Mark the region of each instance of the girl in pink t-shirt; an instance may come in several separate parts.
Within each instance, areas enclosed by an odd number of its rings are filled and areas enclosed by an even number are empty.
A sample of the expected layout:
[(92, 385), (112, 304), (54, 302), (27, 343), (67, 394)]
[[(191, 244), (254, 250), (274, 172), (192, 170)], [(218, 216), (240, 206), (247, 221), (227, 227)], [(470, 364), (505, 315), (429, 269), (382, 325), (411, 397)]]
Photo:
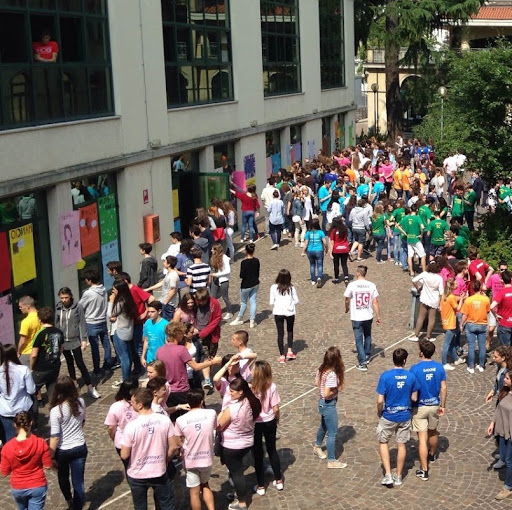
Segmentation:
[(214, 387), (220, 394), (222, 398), (222, 405), (221, 409), (224, 410), (229, 404), (231, 400), (231, 396), (229, 390), (229, 384), (237, 377), (241, 377), (240, 371), (239, 358), (238, 354), (233, 355), (227, 355), (222, 358), (222, 366), (216, 373), (213, 379)]
[(239, 508), (246, 508), (246, 487), (244, 473), (244, 458), (252, 449), (254, 442), (254, 434), (255, 422), (261, 411), (261, 403), (253, 393), (246, 380), (238, 376), (230, 384), (229, 391), (231, 395), (231, 403), (218, 415), (218, 430), (222, 433), (221, 440), (222, 451), (221, 459), (227, 467), (233, 480)]
[[(126, 424), (138, 417), (138, 413), (132, 408), (131, 401), (131, 395), (138, 387), (138, 379), (134, 378), (128, 378), (122, 382), (115, 397), (116, 402), (111, 405), (108, 412), (104, 423), (107, 427), (108, 434), (113, 442), (119, 456), (120, 454), (123, 438), (123, 434)], [(128, 460), (122, 462), (127, 470)]]
[(255, 467), (258, 484), (256, 491), (258, 495), (263, 496), (266, 491), (264, 484), (264, 466), (263, 437), (265, 437), (265, 444), (275, 478), (274, 484), (278, 490), (283, 490), (284, 487), (281, 472), (281, 467), (279, 457), (277, 453), (276, 444), (277, 427), (279, 422), (279, 411), (280, 397), (276, 386), (272, 381), (272, 372), (270, 364), (266, 361), (256, 361), (253, 368), (252, 390), (261, 402), (262, 409), (260, 414), (255, 423), (254, 440), (254, 450)]

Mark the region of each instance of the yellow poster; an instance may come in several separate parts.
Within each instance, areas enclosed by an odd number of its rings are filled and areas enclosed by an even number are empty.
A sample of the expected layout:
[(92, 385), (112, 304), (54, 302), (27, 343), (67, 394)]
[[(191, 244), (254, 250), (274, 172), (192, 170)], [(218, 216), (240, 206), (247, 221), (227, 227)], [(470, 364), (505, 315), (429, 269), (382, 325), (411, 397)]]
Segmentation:
[(173, 218), (175, 219), (179, 218), (180, 214), (179, 213), (179, 196), (178, 191), (179, 190), (175, 189), (171, 191), (173, 196), (172, 198), (173, 202)]
[(33, 224), (31, 223), (21, 227), (9, 230), (10, 249), (11, 255), (13, 276), (14, 280), (14, 286), (18, 286), (26, 282), (36, 278), (36, 271), (34, 247), (33, 228)]

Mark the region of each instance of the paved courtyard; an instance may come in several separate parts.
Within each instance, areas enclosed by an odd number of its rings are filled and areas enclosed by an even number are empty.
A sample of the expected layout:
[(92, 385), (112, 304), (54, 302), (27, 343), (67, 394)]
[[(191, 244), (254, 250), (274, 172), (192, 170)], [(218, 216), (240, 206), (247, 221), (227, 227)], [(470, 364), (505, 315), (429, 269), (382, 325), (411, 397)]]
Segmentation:
[[(354, 344), (349, 318), (344, 312), (343, 284), (335, 285), (329, 280), (321, 290), (310, 285), (308, 260), (300, 255), (301, 250), (289, 244), (276, 251), (271, 251), (269, 238), (257, 242), (257, 254), (262, 264), (262, 275), (258, 303), (258, 326), (250, 332), (250, 344), (260, 358), (270, 361), (282, 400), (282, 410), (278, 447), (284, 472), (285, 490), (279, 493), (271, 487), (265, 496), (252, 495), (249, 500), (250, 509), (395, 509), (480, 509), (506, 507), (510, 502), (500, 504), (492, 498), (502, 488), (504, 472), (494, 473), (490, 468), (495, 443), (484, 435), (495, 405), (485, 403), (485, 395), (492, 386), (494, 367), (490, 367), (482, 374), (468, 375), (464, 365), (448, 374), (448, 395), (446, 415), (440, 422), (440, 458), (431, 468), (430, 480), (424, 483), (413, 475), (419, 466), (416, 439), (409, 441), (403, 486), (396, 488), (387, 488), (380, 485), (382, 473), (375, 434), (377, 421), (375, 389), (380, 373), (392, 366), (391, 353), (396, 346), (404, 347), (410, 352), (408, 366), (418, 361), (417, 345), (409, 341), (410, 279), (401, 269), (391, 264), (376, 265), (373, 256), (368, 259), (369, 279), (376, 283), (381, 295), (382, 325), (374, 327), (375, 356), (366, 374), (355, 369), (356, 357), (352, 352)], [(103, 398), (95, 402), (85, 396), (88, 416), (85, 431), (89, 452), (86, 468), (86, 509), (126, 510), (132, 507), (130, 492), (124, 477), (121, 463), (103, 425), (104, 418), (115, 394), (110, 380), (98, 386)], [(326, 348), (332, 345), (340, 346), (347, 370), (346, 385), (338, 402), (339, 426), (337, 453), (349, 466), (342, 470), (327, 470), (326, 462), (313, 456), (312, 447), (319, 421), (316, 404), (318, 394), (313, 388), (314, 375)], [(300, 298), (295, 329), (297, 360), (281, 367), (277, 362), (278, 355), (275, 328), (268, 301), (269, 289), (279, 270), (284, 267), (290, 270)], [(225, 469), (216, 458), (211, 486), (215, 494), (216, 508), (227, 509), (226, 493), (230, 490)], [(65, 505), (53, 472), (48, 475), (50, 487), (47, 508), (64, 509)], [(189, 509), (183, 471), (175, 477), (176, 508)], [(14, 508), (7, 480), (1, 479), (0, 509)], [(220, 354), (231, 352), (229, 339), (235, 328), (223, 324)], [(235, 303), (238, 299), (239, 253), (231, 277), (231, 297)], [(248, 488), (256, 483), (253, 466), (246, 469)], [(207, 398), (208, 405), (218, 408), (220, 400), (216, 393)], [(325, 270), (331, 279), (333, 274), (331, 261), (326, 257)], [(439, 329), (436, 346), (439, 352), (443, 338)], [(396, 458), (396, 443), (391, 443), (393, 466)], [(356, 262), (348, 265), (353, 275)]]

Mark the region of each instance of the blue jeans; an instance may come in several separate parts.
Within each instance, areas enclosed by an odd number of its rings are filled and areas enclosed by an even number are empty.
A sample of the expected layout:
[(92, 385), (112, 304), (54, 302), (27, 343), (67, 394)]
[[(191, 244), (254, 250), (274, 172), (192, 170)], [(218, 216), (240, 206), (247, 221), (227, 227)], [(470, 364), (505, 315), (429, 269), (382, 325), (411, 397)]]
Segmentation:
[(113, 338), (115, 347), (119, 361), (121, 365), (122, 375), (122, 379), (124, 380), (128, 379), (131, 375), (131, 370), (133, 347), (133, 341), (127, 341), (120, 339), (115, 331)]
[(402, 267), (404, 270), (408, 270), (408, 256), (407, 239), (405, 238), (401, 238), (400, 263), (401, 262)]
[(401, 247), (400, 232), (393, 232), (393, 246), (394, 256), (395, 262), (400, 262), (401, 260)]
[(242, 211), (242, 217), (241, 238), (242, 242), (245, 237), (246, 229), (249, 228), (249, 239), (254, 240), (254, 225), (255, 215), (254, 211)]
[(310, 271), (311, 279), (314, 283), (318, 279), (322, 279), (323, 275), (323, 269), (324, 251), (307, 251), (306, 253), (308, 257), (310, 264)]
[(443, 365), (448, 363), (447, 359), (449, 354), (451, 356), (453, 361), (457, 361), (458, 357), (457, 353), (456, 336), (456, 329), (452, 330), (445, 330), (445, 337), (442, 349), (442, 363)]
[(277, 244), (278, 245), (280, 244), (283, 225), (281, 224), (274, 224), (270, 222), (269, 223), (269, 230), (270, 234), (273, 244)]
[[(86, 444), (67, 450), (57, 449), (55, 458), (58, 464), (58, 480), (61, 491), (66, 501), (73, 501), (73, 510), (82, 510), (85, 499), (85, 490), (84, 481), (85, 465), (88, 452)], [(70, 481), (69, 477), (71, 472), (71, 481), (74, 491), (74, 495), (72, 495)]]
[(249, 300), (250, 312), (250, 320), (256, 320), (257, 297), (258, 293), (259, 285), (249, 288), (241, 288), (241, 300), (240, 309), (238, 313), (238, 318), (243, 318), (247, 307), (247, 303)]
[(166, 473), (163, 476), (155, 478), (149, 478), (137, 479), (127, 476), (127, 480), (131, 490), (134, 510), (147, 510), (148, 507), (147, 498), (148, 489), (152, 487), (154, 496), (155, 502), (161, 510), (175, 510), (174, 491), (172, 483)]
[(322, 219), (321, 227), (324, 233), (325, 231), (326, 233), (327, 219), (327, 210), (323, 211), (321, 211)]
[(498, 443), (499, 445), (500, 459), (505, 460), (506, 466), (505, 484), (504, 488), (508, 490), (512, 490), (512, 439), (508, 439), (508, 440), (501, 436), (498, 436)]
[(47, 492), (47, 485), (29, 489), (11, 489), (11, 492), (19, 510), (43, 510), (45, 503)]
[(2, 425), (4, 430), (5, 438), (4, 444), (11, 439), (17, 436), (17, 434), (14, 428), (13, 423), (13, 417), (8, 417), (0, 416), (0, 421)]
[[(382, 252), (384, 244), (385, 238), (386, 238), (385, 234), (379, 235), (375, 235), (374, 233), (373, 237), (376, 242), (377, 242), (376, 255), (376, 261), (378, 262), (382, 260)], [(389, 251), (388, 253), (388, 259), (389, 257)]]
[(93, 368), (95, 373), (100, 372), (100, 364), (99, 343), (103, 344), (104, 354), (104, 368), (108, 369), (112, 366), (111, 350), (106, 321), (99, 323), (87, 323), (87, 332), (88, 338), (91, 348), (91, 352), (93, 363)]
[(372, 319), (364, 321), (356, 321), (352, 320), (352, 327), (354, 334), (358, 358), (358, 363), (361, 365), (365, 364), (370, 357), (371, 353), (371, 343), (372, 339), (371, 334), (372, 323)]
[(330, 400), (319, 399), (318, 404), (319, 413), (321, 416), (321, 422), (317, 433), (316, 446), (321, 446), (327, 433), (327, 437), (326, 447), (327, 449), (328, 461), (332, 461), (336, 460), (335, 453), (335, 446), (338, 424), (337, 407), (336, 409), (337, 397)]
[(498, 325), (497, 331), (497, 335), (501, 345), (509, 346), (511, 345), (512, 337), (512, 327), (507, 327)]
[(479, 325), (467, 322), (465, 327), (466, 331), (466, 336), (468, 344), (468, 364), (469, 368), (474, 368), (475, 364), (475, 351), (476, 341), (478, 341), (479, 353), (479, 364), (482, 368), (485, 366), (486, 356), (486, 351), (485, 344), (487, 333), (487, 325)]
[(387, 248), (388, 260), (395, 257), (394, 256), (393, 236), (393, 234), (386, 234), (387, 246)]
[(132, 354), (132, 359), (134, 366), (134, 371), (139, 374), (143, 369), (140, 360), (142, 354), (143, 344), (143, 324), (134, 324), (133, 329)]

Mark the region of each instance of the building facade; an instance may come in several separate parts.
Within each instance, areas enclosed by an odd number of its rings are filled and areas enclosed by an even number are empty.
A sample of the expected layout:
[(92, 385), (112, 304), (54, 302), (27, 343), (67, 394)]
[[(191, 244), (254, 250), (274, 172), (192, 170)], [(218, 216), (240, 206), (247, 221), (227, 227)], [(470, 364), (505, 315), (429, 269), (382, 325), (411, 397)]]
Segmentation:
[(137, 243), (153, 239), (157, 258), (168, 249), (170, 231), (185, 229), (197, 206), (205, 206), (213, 196), (228, 197), (228, 170), (239, 170), (261, 190), (269, 174), (301, 157), (311, 157), (320, 149), (333, 150), (336, 145), (354, 144), (353, 0), (57, 0), (10, 0), (0, 3), (0, 254), (5, 271), (0, 280), (0, 311), (4, 343), (17, 327), (16, 300), (23, 294), (34, 294), (39, 304), (53, 305), (59, 287), (69, 286), (77, 297), (83, 285), (80, 276), (85, 267), (97, 267), (108, 286), (105, 262), (118, 258), (135, 281), (138, 277), (140, 257)]

